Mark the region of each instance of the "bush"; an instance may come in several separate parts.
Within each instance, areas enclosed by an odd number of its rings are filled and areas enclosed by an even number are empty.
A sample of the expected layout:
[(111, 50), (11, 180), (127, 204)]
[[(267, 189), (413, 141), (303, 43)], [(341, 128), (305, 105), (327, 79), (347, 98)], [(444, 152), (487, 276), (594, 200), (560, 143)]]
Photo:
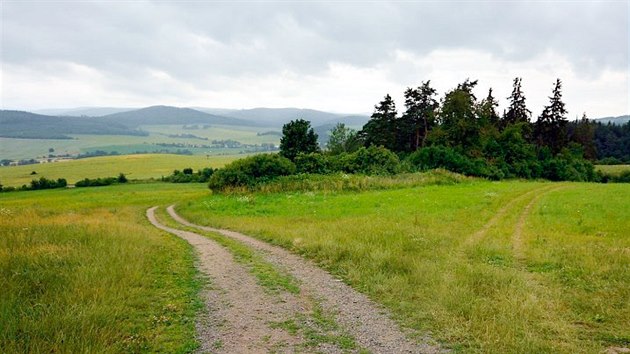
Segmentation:
[(67, 186), (67, 182), (66, 179), (60, 178), (56, 180), (51, 180), (44, 178), (46, 177), (42, 177), (38, 180), (32, 180), (30, 186), (23, 186), (22, 189), (29, 190), (39, 190), (46, 189), (63, 188)]
[(172, 175), (162, 178), (163, 181), (175, 183), (207, 183), (214, 172), (213, 168), (205, 168), (196, 172), (198, 173), (193, 173), (192, 168), (186, 168), (182, 170), (184, 171), (174, 170)]
[(128, 180), (124, 174), (120, 173), (118, 177), (111, 177), (91, 179), (87, 178), (84, 179), (75, 183), (75, 187), (91, 187), (104, 186), (121, 183), (127, 183)]
[(277, 154), (260, 154), (234, 161), (223, 168), (216, 171), (211, 177), (209, 181), (209, 188), (215, 190), (222, 190), (231, 187), (240, 187), (244, 186), (251, 187), (255, 185), (269, 181), (277, 177), (294, 174), (296, 171), (296, 165), (288, 159)]
[(337, 161), (333, 160), (332, 164), (340, 171), (348, 173), (356, 173), (368, 175), (385, 175), (398, 173), (401, 169), (400, 160), (396, 154), (381, 146), (371, 146), (368, 148), (363, 147), (353, 153), (337, 155)]

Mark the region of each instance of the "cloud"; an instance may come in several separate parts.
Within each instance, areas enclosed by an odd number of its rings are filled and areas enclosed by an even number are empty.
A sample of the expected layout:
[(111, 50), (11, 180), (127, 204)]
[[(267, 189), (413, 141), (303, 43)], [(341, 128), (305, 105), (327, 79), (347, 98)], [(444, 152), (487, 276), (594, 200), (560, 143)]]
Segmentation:
[[(405, 85), (418, 85), (420, 80), (432, 79), (436, 85), (453, 85), (464, 75), (498, 86), (510, 85), (513, 76), (523, 76), (525, 82), (552, 81), (559, 76), (618, 88), (624, 74), (628, 96), (628, 5), (627, 1), (593, 2), (499, 2), (474, 1), (397, 3), (381, 2), (304, 2), (298, 3), (230, 2), (27, 2), (5, 1), (2, 10), (3, 105), (76, 105), (79, 101), (92, 105), (127, 105), (146, 102), (184, 104), (206, 99), (216, 106), (295, 105), (350, 111), (360, 107), (366, 112), (386, 92), (404, 90)], [(36, 87), (41, 94), (35, 101), (19, 88)], [(608, 92), (605, 96), (592, 96), (590, 106), (617, 94)], [(343, 108), (339, 97), (326, 97), (326, 92), (346, 95), (347, 107)], [(90, 75), (67, 69), (74, 66), (90, 69)], [(59, 92), (60, 83), (67, 82), (68, 88)], [(48, 87), (51, 76), (59, 83)], [(63, 96), (62, 91), (74, 92), (78, 94)], [(614, 102), (615, 110), (622, 105)]]

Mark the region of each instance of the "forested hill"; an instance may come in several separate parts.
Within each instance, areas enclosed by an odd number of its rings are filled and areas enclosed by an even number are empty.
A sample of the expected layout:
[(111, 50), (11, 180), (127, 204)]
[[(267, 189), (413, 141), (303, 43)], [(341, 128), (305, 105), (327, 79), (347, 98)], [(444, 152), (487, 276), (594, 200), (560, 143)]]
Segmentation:
[(123, 124), (132, 127), (137, 127), (143, 125), (157, 125), (161, 124), (165, 125), (180, 124), (215, 124), (245, 126), (259, 126), (260, 124), (256, 122), (243, 119), (215, 115), (188, 108), (182, 108), (167, 106), (152, 106), (141, 109), (117, 113), (104, 116), (97, 118), (103, 121)]
[(69, 134), (89, 134), (112, 135), (147, 135), (147, 133), (134, 129), (129, 128), (125, 125), (113, 122), (104, 121), (97, 118), (77, 117), (61, 117), (41, 115), (22, 111), (2, 110), (0, 113), (0, 137), (19, 138), (52, 139), (70, 139)]
[(598, 118), (594, 120), (596, 122), (606, 124), (610, 123), (613, 124), (618, 125), (622, 125), (628, 122), (630, 122), (630, 115), (623, 115), (625, 116), (612, 117)]
[(369, 120), (369, 116), (356, 115), (338, 114), (310, 109), (290, 108), (258, 108), (237, 110), (233, 109), (198, 108), (198, 110), (215, 114), (258, 122), (270, 126), (276, 126), (280, 127), (284, 124), (295, 119), (303, 119), (311, 122), (313, 126), (324, 125), (333, 125), (338, 122), (342, 122), (350, 126), (361, 126)]

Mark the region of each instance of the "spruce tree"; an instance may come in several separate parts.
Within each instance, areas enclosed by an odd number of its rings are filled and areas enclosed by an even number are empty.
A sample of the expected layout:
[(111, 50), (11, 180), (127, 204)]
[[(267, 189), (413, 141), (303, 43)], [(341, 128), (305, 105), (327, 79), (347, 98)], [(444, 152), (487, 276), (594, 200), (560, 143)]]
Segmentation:
[(512, 93), (508, 98), (510, 104), (501, 121), (501, 127), (504, 128), (510, 124), (525, 123), (530, 123), (531, 111), (527, 109), (525, 96), (522, 91), (521, 84), (522, 79), (517, 77), (513, 82), (513, 89)]
[(568, 121), (566, 118), (567, 111), (565, 105), (562, 101), (562, 91), (561, 93), (562, 84), (561, 80), (557, 78), (550, 100), (550, 104), (544, 108), (535, 125), (535, 131), (536, 141), (539, 146), (548, 146), (553, 154), (559, 153), (567, 144), (567, 133), (566, 129)]
[(385, 99), (375, 106), (375, 110), (370, 119), (364, 126), (360, 134), (364, 141), (366, 146), (382, 146), (391, 150), (395, 150), (397, 144), (396, 140), (398, 127), (397, 117), (397, 113), (394, 101), (388, 93), (384, 98)]

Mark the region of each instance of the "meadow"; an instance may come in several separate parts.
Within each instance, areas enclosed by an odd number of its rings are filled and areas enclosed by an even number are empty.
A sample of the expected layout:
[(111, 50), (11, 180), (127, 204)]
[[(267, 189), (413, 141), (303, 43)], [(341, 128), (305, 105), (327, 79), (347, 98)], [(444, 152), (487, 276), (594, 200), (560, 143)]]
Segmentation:
[[(218, 168), (242, 156), (235, 155), (219, 156), (214, 156), (159, 154), (138, 154), (136, 155), (106, 156), (51, 163), (4, 167), (0, 167), (0, 183), (5, 186), (12, 186), (17, 187), (25, 184), (29, 184), (31, 180), (45, 177), (49, 179), (66, 178), (68, 183), (72, 184), (85, 178), (111, 177), (116, 176), (120, 173), (124, 173), (130, 180), (140, 180), (152, 178), (158, 179), (171, 174), (174, 169), (192, 168), (196, 170), (207, 167)], [(35, 175), (30, 174), (35, 171)]]
[(610, 347), (628, 347), (630, 343), (630, 306), (627, 301), (630, 296), (630, 237), (630, 189), (624, 184), (553, 183), (512, 181), (500, 182), (470, 180), (456, 184), (355, 192), (308, 192), (211, 195), (180, 203), (177, 208), (181, 215), (196, 223), (238, 230), (290, 249), (314, 260), (337, 276), (391, 310), (400, 323), (422, 334), (427, 332), (457, 352), (544, 353), (600, 352)]
[(145, 219), (145, 208), (157, 204), (164, 204), (208, 194), (207, 190), (199, 185), (163, 184), (146, 184), (109, 187), (7, 193), (0, 195), (0, 288), (0, 353), (35, 353), (56, 352), (73, 353), (96, 352), (109, 353), (132, 352), (192, 352), (196, 347), (194, 318), (201, 307), (198, 293), (205, 280), (200, 278), (194, 267), (195, 258), (188, 243), (152, 227)]
[(622, 172), (626, 171), (630, 171), (630, 165), (596, 165), (596, 169), (610, 175), (614, 175), (617, 176), (621, 174)]
[[(22, 139), (0, 138), (0, 158), (13, 160), (48, 157), (50, 148), (54, 149), (53, 154), (60, 155), (68, 154), (73, 155), (98, 150), (110, 152), (129, 153), (137, 151), (153, 151), (166, 148), (155, 144), (161, 143), (172, 144), (197, 144), (210, 145), (212, 140), (225, 140), (229, 139), (238, 141), (244, 144), (253, 144), (272, 143), (278, 145), (280, 137), (276, 135), (265, 135), (259, 136), (258, 133), (273, 130), (279, 130), (277, 128), (225, 126), (218, 125), (205, 129), (183, 129), (183, 125), (149, 125), (140, 128), (148, 132), (149, 136), (99, 135), (71, 135), (72, 139)], [(193, 153), (205, 155), (207, 154), (216, 155), (227, 153), (238, 153), (240, 149), (195, 149), (189, 148)], [(167, 136), (169, 135), (189, 134), (208, 139), (208, 140)]]

